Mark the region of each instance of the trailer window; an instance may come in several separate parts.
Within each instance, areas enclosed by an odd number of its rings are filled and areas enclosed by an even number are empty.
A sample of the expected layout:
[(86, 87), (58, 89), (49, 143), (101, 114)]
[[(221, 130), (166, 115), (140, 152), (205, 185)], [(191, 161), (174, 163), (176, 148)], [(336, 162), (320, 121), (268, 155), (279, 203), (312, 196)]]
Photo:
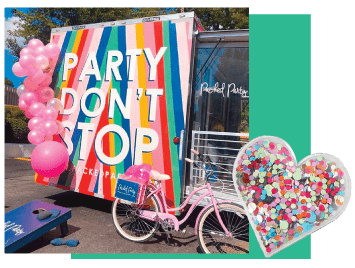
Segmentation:
[(194, 99), (193, 130), (227, 132), (232, 132), (236, 133), (249, 132), (249, 47), (219, 47), (218, 45), (214, 47), (204, 48), (197, 48), (196, 52), (195, 67), (195, 72), (193, 84), (195, 90)]

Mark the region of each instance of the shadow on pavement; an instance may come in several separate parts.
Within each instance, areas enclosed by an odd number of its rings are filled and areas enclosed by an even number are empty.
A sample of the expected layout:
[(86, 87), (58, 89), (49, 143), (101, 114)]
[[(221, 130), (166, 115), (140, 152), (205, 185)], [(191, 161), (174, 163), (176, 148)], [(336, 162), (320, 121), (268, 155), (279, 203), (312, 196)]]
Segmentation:
[(50, 199), (55, 200), (54, 204), (60, 206), (66, 207), (68, 208), (81, 207), (85, 207), (91, 209), (97, 210), (108, 213), (111, 213), (112, 201), (107, 200), (92, 196), (85, 195), (83, 194), (70, 191), (68, 191), (61, 193), (44, 197)]

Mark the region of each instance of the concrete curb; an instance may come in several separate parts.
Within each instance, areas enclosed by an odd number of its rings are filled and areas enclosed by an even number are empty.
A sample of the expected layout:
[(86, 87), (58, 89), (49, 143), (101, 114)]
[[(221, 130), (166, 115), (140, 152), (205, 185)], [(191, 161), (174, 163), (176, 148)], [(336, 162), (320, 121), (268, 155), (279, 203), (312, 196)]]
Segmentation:
[(9, 143), (5, 143), (5, 157), (10, 158), (22, 157), (23, 158), (30, 158), (33, 150), (36, 146), (37, 145), (29, 144), (23, 144)]

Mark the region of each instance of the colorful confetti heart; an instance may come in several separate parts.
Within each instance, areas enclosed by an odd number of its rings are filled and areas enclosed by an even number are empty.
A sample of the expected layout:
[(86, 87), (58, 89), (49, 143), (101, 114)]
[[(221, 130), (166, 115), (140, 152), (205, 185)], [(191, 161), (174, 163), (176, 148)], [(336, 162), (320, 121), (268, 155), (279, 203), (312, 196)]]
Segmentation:
[(349, 201), (351, 188), (349, 175), (340, 160), (333, 156), (325, 154), (314, 154), (305, 158), (297, 164), (296, 158), (290, 146), (282, 139), (270, 136), (263, 136), (252, 140), (241, 149), (234, 164), (233, 179), (238, 193), (242, 198), (242, 202), (260, 245), (266, 257), (269, 257), (306, 236), (316, 231), (335, 220), (345, 209)]

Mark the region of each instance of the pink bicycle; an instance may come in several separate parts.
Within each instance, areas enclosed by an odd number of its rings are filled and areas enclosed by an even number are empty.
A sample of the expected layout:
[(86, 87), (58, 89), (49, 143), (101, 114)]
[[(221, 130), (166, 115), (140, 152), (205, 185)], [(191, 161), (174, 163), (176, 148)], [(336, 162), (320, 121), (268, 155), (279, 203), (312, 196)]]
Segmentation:
[[(113, 220), (118, 232), (124, 238), (136, 242), (144, 242), (151, 238), (160, 225), (165, 232), (169, 233), (180, 230), (180, 226), (189, 218), (194, 209), (202, 199), (209, 197), (211, 201), (209, 205), (205, 206), (198, 215), (195, 225), (195, 235), (197, 235), (201, 249), (206, 253), (249, 253), (248, 232), (248, 220), (244, 210), (240, 205), (227, 201), (220, 201), (215, 199), (211, 186), (208, 180), (214, 173), (211, 162), (198, 152), (194, 150), (192, 150), (195, 155), (197, 155), (200, 161), (194, 161), (186, 158), (185, 160), (205, 170), (205, 182), (203, 186), (193, 191), (187, 198), (183, 204), (176, 208), (169, 208), (167, 204), (165, 194), (161, 182), (170, 179), (170, 176), (152, 170), (148, 173), (153, 179), (155, 183), (149, 182), (147, 185), (144, 194), (143, 201), (139, 204), (125, 200), (116, 198), (113, 204), (112, 209)], [(193, 196), (199, 191), (205, 191), (191, 206), (184, 217), (180, 221), (173, 213), (177, 211), (183, 211)]]

